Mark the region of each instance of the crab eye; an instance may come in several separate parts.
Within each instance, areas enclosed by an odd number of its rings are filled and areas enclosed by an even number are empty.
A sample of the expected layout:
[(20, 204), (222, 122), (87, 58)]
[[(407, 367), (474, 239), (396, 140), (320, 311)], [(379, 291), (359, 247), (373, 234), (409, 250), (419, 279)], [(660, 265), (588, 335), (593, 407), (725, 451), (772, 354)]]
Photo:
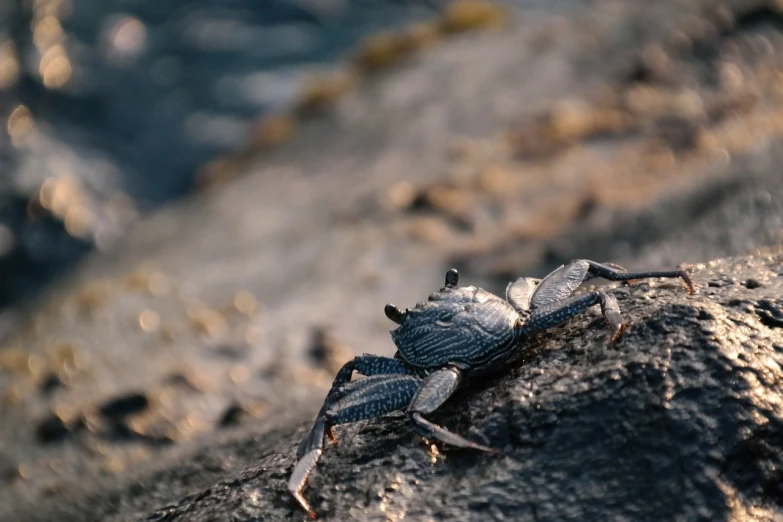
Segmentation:
[(458, 285), (459, 277), (458, 271), (453, 268), (447, 271), (445, 278), (445, 287), (455, 287)]
[(385, 314), (389, 319), (398, 324), (401, 324), (405, 316), (405, 312), (392, 304), (387, 304), (384, 309)]

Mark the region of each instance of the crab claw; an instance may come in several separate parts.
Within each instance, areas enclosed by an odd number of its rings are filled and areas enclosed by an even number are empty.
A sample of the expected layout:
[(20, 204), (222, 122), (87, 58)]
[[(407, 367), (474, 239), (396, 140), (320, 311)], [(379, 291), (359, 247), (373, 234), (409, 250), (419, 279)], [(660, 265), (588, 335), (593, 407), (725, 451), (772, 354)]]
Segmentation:
[(317, 516), (303, 496), (302, 491), (308, 478), (315, 468), (322, 454), (322, 449), (313, 449), (307, 453), (299, 460), (295, 466), (288, 483), (288, 489), (301, 506), (308, 514), (311, 519), (315, 520)]

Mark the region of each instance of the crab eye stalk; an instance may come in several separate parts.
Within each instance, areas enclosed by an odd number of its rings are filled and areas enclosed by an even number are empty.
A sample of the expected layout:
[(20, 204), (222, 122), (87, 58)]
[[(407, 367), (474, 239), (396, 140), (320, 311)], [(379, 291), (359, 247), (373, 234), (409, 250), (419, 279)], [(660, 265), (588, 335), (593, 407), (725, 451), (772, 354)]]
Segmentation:
[(385, 314), (389, 319), (398, 324), (401, 324), (405, 316), (405, 312), (392, 304), (387, 304), (384, 309)]
[(457, 287), (459, 279), (459, 275), (457, 269), (451, 268), (453, 269), (448, 270), (445, 277), (445, 287)]

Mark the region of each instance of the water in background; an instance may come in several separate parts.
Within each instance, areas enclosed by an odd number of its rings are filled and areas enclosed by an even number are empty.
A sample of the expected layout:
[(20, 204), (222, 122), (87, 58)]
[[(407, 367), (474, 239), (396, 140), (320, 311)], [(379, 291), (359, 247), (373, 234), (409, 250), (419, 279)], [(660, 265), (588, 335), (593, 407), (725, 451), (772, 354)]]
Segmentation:
[(378, 30), (432, 17), (445, 0), (136, 0), (6, 0), (0, 3), (0, 192), (0, 309), (40, 288), (93, 247), (110, 248), (134, 219), (164, 202), (186, 192), (199, 165), (221, 153), (233, 150), (246, 141), (252, 122), (261, 115), (287, 106), (296, 95), (302, 76), (339, 61), (358, 40)]

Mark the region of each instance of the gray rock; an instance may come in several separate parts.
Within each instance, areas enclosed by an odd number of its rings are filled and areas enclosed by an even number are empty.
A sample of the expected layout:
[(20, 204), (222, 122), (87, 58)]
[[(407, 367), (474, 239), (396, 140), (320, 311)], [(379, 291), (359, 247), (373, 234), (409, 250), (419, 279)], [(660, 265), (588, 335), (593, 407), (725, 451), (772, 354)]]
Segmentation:
[[(171, 439), (178, 445), (214, 431), (230, 405), (263, 402), (309, 414), (332, 376), (327, 371), (309, 372), (314, 332), (332, 325), (335, 338), (346, 347), (343, 358), (363, 351), (391, 355), (387, 320), (380, 312), (387, 302), (414, 303), (449, 267), (455, 252), (479, 253), (488, 244), (507, 244), (523, 216), (515, 218), (514, 209), (543, 214), (582, 196), (583, 188), (572, 184), (573, 165), (550, 177), (548, 165), (522, 163), (521, 168), (535, 167), (546, 174), (503, 195), (474, 189), (483, 171), (511, 162), (502, 129), (536, 119), (539, 112), (563, 99), (589, 97), (589, 90), (608, 81), (647, 45), (664, 40), (678, 21), (671, 12), (698, 14), (702, 6), (718, 5), (718, 0), (670, 0), (665, 7), (648, 3), (593, 5), (569, 1), (526, 3), (508, 31), (470, 34), (444, 42), (350, 92), (323, 115), (304, 125), (296, 138), (245, 167), (241, 178), (165, 208), (139, 222), (115, 250), (90, 256), (74, 273), (15, 316), (0, 318), (8, 326), (0, 351), (13, 371), (0, 371), (0, 441), (26, 471), (14, 487), (0, 490), (0, 520), (19, 503), (31, 504), (86, 475), (101, 477), (128, 470), (144, 460), (156, 460)], [(476, 207), (475, 228), (457, 226), (449, 216), (410, 208), (398, 194), (459, 182), (483, 204)], [(65, 425), (84, 417), (86, 429), (44, 447), (35, 441), (35, 428), (55, 411)], [(94, 412), (111, 399), (142, 392), (151, 405), (116, 422)], [(40, 392), (49, 373), (56, 373), (64, 385), (49, 393)], [(596, 39), (606, 46), (600, 55), (580, 42)], [(468, 144), (466, 157), (454, 157), (449, 151), (461, 143)], [(182, 375), (197, 386), (173, 384), (172, 375)], [(487, 271), (477, 271), (469, 280), (483, 285)], [(515, 258), (515, 277), (529, 268)], [(633, 32), (643, 19), (649, 30)]]
[[(323, 520), (488, 520), (721, 520), (738, 519), (771, 520), (783, 517), (783, 452), (783, 413), (779, 385), (783, 376), (783, 254), (778, 252), (690, 266), (699, 292), (690, 296), (677, 284), (655, 281), (614, 290), (629, 325), (616, 349), (606, 349), (607, 329), (597, 312), (589, 313), (538, 339), (518, 364), (455, 397), (432, 419), (503, 450), (501, 457), (426, 445), (400, 414), (337, 428), (338, 444), (327, 449), (306, 493)], [(284, 487), (294, 461), (295, 447), (308, 425), (300, 423), (297, 429), (259, 426), (222, 445), (206, 446), (179, 460), (183, 465), (149, 473), (112, 492), (57, 507), (55, 519), (132, 521), (146, 513), (149, 521), (179, 520), (202, 521), (298, 520), (303, 517)], [(195, 486), (216, 478), (215, 464), (240, 458), (247, 467), (207, 486)]]
[[(495, 290), (520, 274), (534, 275), (574, 256), (608, 259), (641, 269), (738, 254), (780, 240), (780, 134), (763, 116), (780, 104), (776, 89), (729, 118), (703, 122), (705, 135), (767, 122), (725, 154), (714, 148), (661, 155), (657, 133), (641, 129), (583, 143), (542, 158), (515, 159), (497, 134), (508, 126), (537, 130), (538, 116), (593, 103), (592, 89), (604, 86), (625, 92), (628, 64), (648, 45), (668, 47), (671, 30), (693, 29), (690, 17), (710, 8), (748, 6), (745, 1), (591, 3), (531, 2), (510, 32), (467, 36), (437, 47), (352, 92), (301, 130), (300, 136), (247, 168), (243, 178), (171, 206), (139, 222), (116, 251), (90, 257), (74, 275), (30, 305), (28, 325), (16, 326), (22, 312), (0, 317), (6, 337), (0, 350), (0, 444), (9, 487), (0, 488), (0, 520), (135, 520), (143, 517), (214, 520), (301, 518), (284, 489), (296, 446), (334, 371), (310, 368), (314, 333), (333, 326), (334, 340), (320, 364), (330, 367), (355, 351), (390, 355), (389, 323), (381, 314), (384, 303), (412, 304), (432, 290), (455, 259), (466, 260), (465, 280)], [(776, 270), (760, 257), (747, 266), (723, 262), (696, 275), (703, 293), (688, 297), (678, 288), (641, 286), (617, 290), (632, 326), (616, 352), (602, 348), (607, 336), (598, 315), (586, 316), (542, 339), (517, 366), (453, 400), (435, 420), (507, 450), (501, 459), (444, 449), (445, 460), (423, 446), (403, 418), (393, 416), (339, 429), (344, 443), (328, 451), (306, 494), (322, 515), (336, 519), (408, 518), (677, 519), (775, 516), (777, 425), (772, 380), (780, 320)], [(750, 87), (776, 64), (777, 53), (755, 53), (760, 41), (782, 49), (771, 13), (763, 13), (705, 41), (721, 53), (703, 53), (704, 45), (669, 58), (687, 73), (673, 88), (696, 92), (712, 108), (716, 92), (712, 75), (700, 72), (733, 59)], [(99, 415), (100, 406), (134, 391), (149, 398), (149, 406), (114, 418)], [(55, 413), (69, 433), (51, 444), (36, 443), (34, 428)], [(235, 403), (252, 418), (229, 430), (218, 427)], [(639, 154), (651, 152), (656, 168), (637, 170)], [(45, 393), (47, 376), (55, 373), (64, 383)], [(470, 145), (456, 159), (448, 152), (459, 143)], [(429, 194), (428, 209), (416, 202)]]

